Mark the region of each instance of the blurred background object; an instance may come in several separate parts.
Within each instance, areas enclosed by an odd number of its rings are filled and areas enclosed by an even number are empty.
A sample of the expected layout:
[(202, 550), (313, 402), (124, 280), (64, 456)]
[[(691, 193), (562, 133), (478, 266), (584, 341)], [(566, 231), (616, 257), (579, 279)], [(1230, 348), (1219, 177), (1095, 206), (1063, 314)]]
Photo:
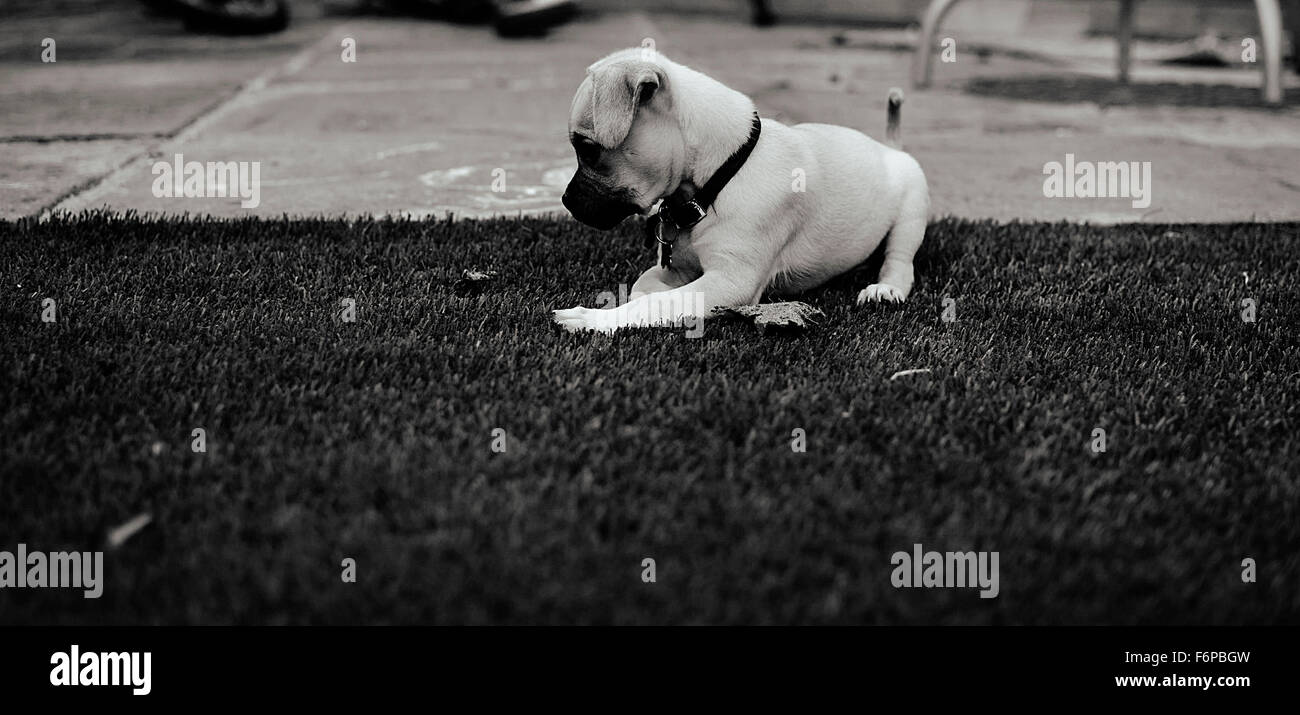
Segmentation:
[(567, 21), (577, 13), (577, 5), (571, 0), (496, 0), (495, 7), (496, 16), (494, 25), (498, 33), (505, 37), (524, 36), (535, 36), (544, 34), (552, 27)]
[[(1283, 98), (1281, 71), (1283, 52), (1283, 29), (1280, 0), (1254, 0), (1253, 7), (1257, 16), (1257, 37), (1241, 36), (1241, 47), (1251, 46), (1251, 62), (1259, 61), (1262, 72), (1261, 93), (1265, 103), (1275, 106), (1281, 105)], [(941, 25), (950, 12), (959, 4), (959, 0), (930, 0), (924, 14), (913, 63), (912, 84), (917, 88), (928, 86), (932, 73), (936, 41)], [(1117, 41), (1116, 49), (1119, 83), (1127, 85), (1130, 79), (1138, 0), (1118, 0), (1118, 14), (1113, 28)], [(1198, 59), (1205, 59), (1205, 47), (1197, 50)], [(1175, 53), (1183, 53), (1183, 48), (1177, 48)]]
[(179, 16), (187, 30), (194, 32), (228, 35), (252, 35), (272, 33), (284, 30), (289, 24), (289, 9), (286, 0), (140, 0), (155, 14)]
[(577, 14), (578, 7), (574, 0), (331, 0), (326, 5), (336, 14), (407, 16), (468, 24), (491, 23), (502, 37), (537, 37), (545, 35), (550, 29), (571, 19)]

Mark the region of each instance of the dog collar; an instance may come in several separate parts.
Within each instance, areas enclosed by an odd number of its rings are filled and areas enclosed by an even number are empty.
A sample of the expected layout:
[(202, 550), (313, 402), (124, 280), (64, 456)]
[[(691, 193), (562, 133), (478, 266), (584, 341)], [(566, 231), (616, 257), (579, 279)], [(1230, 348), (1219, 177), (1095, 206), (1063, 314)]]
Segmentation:
[(659, 245), (660, 265), (666, 268), (670, 266), (672, 245), (676, 239), (677, 232), (688, 230), (704, 218), (719, 194), (745, 163), (758, 142), (761, 131), (760, 116), (755, 112), (752, 119), (751, 130), (747, 139), (715, 172), (702, 187), (696, 190), (693, 184), (686, 182), (662, 201), (659, 210), (652, 216), (647, 224), (648, 235)]
[(717, 170), (704, 185), (696, 191), (692, 192), (693, 186), (688, 183), (663, 200), (659, 213), (661, 218), (669, 220), (679, 230), (688, 229), (702, 220), (718, 195), (744, 164), (758, 142), (761, 131), (761, 121), (756, 111), (752, 120), (750, 133), (745, 143), (734, 152)]

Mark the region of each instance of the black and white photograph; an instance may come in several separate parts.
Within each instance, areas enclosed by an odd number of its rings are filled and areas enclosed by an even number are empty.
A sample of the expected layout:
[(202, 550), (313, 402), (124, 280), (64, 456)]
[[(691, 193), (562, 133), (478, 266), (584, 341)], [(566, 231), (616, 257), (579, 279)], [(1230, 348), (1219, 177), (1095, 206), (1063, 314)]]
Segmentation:
[[(251, 672), (293, 653), (342, 665), (382, 668), (388, 644), (483, 638), (428, 626), (849, 626), (882, 679), (910, 677), (897, 649), (932, 652), (935, 678), (1038, 673), (1074, 693), (1265, 692), (1300, 664), (1292, 648), (1300, 604), (1300, 0), (0, 0), (0, 643), (0, 686), (48, 696), (137, 701), (187, 695), (182, 653), (237, 648)], [(1044, 655), (1001, 658), (1017, 642)], [(987, 653), (959, 666), (952, 653)]]

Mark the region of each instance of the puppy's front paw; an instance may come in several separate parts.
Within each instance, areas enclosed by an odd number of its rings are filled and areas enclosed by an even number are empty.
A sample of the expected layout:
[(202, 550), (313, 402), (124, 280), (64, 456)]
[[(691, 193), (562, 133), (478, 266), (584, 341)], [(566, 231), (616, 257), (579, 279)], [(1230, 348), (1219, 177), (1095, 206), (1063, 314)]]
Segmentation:
[(589, 331), (612, 332), (615, 327), (611, 322), (607, 320), (609, 312), (597, 309), (592, 309), (579, 306), (569, 309), (561, 309), (553, 311), (553, 320), (569, 332)]
[(905, 292), (900, 289), (890, 285), (882, 283), (877, 283), (869, 286), (861, 291), (857, 297), (857, 303), (860, 305), (866, 302), (885, 302), (900, 303), (904, 302), (907, 296)]

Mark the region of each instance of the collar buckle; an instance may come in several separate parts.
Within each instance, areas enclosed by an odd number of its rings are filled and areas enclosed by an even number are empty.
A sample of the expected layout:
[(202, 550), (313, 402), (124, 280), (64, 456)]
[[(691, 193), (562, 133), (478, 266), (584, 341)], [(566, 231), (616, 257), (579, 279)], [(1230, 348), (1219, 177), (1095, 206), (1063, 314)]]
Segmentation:
[(701, 221), (706, 215), (706, 211), (696, 200), (692, 199), (679, 206), (685, 216), (679, 215), (675, 221), (679, 229), (686, 229), (692, 227)]
[(679, 230), (686, 230), (699, 223), (706, 216), (707, 212), (705, 208), (693, 198), (682, 201), (672, 201), (671, 196), (664, 204), (662, 211), (667, 219)]

